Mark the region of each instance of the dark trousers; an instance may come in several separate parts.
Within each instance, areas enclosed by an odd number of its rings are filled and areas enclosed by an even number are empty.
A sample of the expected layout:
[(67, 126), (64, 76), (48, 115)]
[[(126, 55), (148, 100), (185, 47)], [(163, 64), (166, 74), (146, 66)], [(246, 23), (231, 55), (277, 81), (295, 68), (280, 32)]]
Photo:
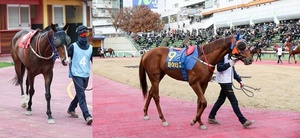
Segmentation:
[(232, 84), (220, 84), (221, 88), (221, 90), (219, 96), (212, 109), (209, 115), (209, 118), (214, 119), (217, 113), (217, 112), (221, 106), (222, 106), (225, 101), (226, 97), (228, 98), (235, 113), (239, 120), (242, 124), (246, 122), (247, 120), (242, 114), (238, 105), (238, 102), (236, 98), (232, 88)]
[(88, 85), (89, 77), (87, 78), (85, 78), (73, 76), (73, 80), (76, 92), (76, 94), (74, 98), (71, 102), (69, 106), (68, 111), (74, 111), (78, 104), (79, 102), (79, 107), (81, 108), (84, 119), (85, 119), (90, 116), (91, 118), (91, 116), (87, 107), (85, 92), (85, 90)]
[(278, 55), (278, 59), (277, 63), (281, 62), (282, 64), (281, 56), (283, 55)]

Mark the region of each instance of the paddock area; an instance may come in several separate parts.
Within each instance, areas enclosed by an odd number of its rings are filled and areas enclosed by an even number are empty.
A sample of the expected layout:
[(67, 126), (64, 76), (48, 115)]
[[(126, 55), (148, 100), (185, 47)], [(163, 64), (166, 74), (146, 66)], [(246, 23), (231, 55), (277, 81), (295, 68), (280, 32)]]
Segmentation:
[[(236, 66), (240, 72), (240, 75), (251, 76), (251, 78), (244, 78), (244, 83), (254, 87), (258, 87), (262, 89), (256, 93), (254, 97), (250, 98), (240, 91), (235, 90), (242, 112), (248, 119), (252, 119), (256, 121), (250, 128), (244, 129), (235, 116), (227, 100), (218, 113), (217, 118), (221, 123), (221, 125), (212, 125), (207, 123), (207, 117), (212, 105), (217, 98), (219, 89), (218, 85), (214, 82), (210, 83), (205, 95), (209, 104), (201, 117), (208, 130), (200, 130), (197, 125), (190, 127), (190, 120), (195, 116), (196, 108), (195, 95), (186, 83), (173, 80), (167, 77), (163, 79), (161, 86), (161, 106), (164, 114), (170, 125), (169, 127), (163, 127), (159, 118), (157, 112), (154, 102), (152, 101), (149, 108), (150, 121), (143, 120), (143, 114), (144, 100), (138, 84), (138, 68), (139, 58), (108, 58), (104, 59), (94, 58), (93, 71), (89, 88), (93, 86), (93, 91), (86, 91), (89, 108), (93, 116), (94, 121), (92, 127), (87, 125), (83, 119), (79, 109), (76, 110), (80, 117), (78, 119), (70, 118), (66, 112), (68, 106), (72, 96), (75, 92), (70, 79), (68, 77), (67, 67), (62, 66), (60, 62), (57, 62), (54, 68), (54, 75), (51, 92), (52, 96), (51, 107), (56, 124), (47, 124), (46, 105), (42, 76), (37, 76), (35, 86), (36, 90), (33, 99), (33, 116), (25, 116), (25, 109), (21, 109), (20, 87), (12, 85), (11, 79), (15, 76), (13, 67), (0, 68), (0, 85), (1, 89), (0, 102), (1, 119), (0, 128), (0, 137), (69, 137), (80, 138), (84, 137), (107, 138), (118, 137), (127, 138), (180, 137), (192, 138), (197, 137), (254, 138), (280, 138), (284, 137), (295, 138), (299, 137), (300, 133), (300, 124), (299, 85), (290, 82), (299, 82), (299, 73), (299, 64), (289, 64), (284, 61), (284, 65), (276, 64), (276, 61), (269, 61), (255, 62), (251, 65), (246, 67), (238, 62)], [(0, 62), (11, 62), (10, 57), (6, 57), (0, 56)]]
[[(0, 127), (0, 137), (12, 137), (37, 138), (41, 137), (48, 138), (88, 138), (92, 137), (92, 126), (88, 126), (82, 116), (81, 109), (75, 108), (80, 118), (72, 118), (67, 114), (67, 110), (72, 98), (75, 94), (75, 90), (72, 81), (68, 76), (68, 67), (63, 66), (58, 59), (53, 70), (54, 74), (51, 89), (51, 108), (53, 117), (56, 123), (54, 124), (48, 124), (47, 121), (45, 92), (43, 75), (37, 75), (35, 82), (35, 94), (33, 95), (32, 114), (31, 116), (26, 116), (25, 113), (26, 110), (21, 107), (21, 94), (20, 86), (13, 85), (12, 80), (15, 75), (14, 66), (8, 67), (0, 68), (0, 86), (1, 90), (0, 101), (0, 113), (1, 111), (0, 120), (1, 120)], [(92, 90), (85, 93), (90, 112), (92, 113)], [(0, 62), (11, 62), (12, 60), (10, 56), (0, 56)]]
[(235, 90), (242, 112), (246, 118), (255, 120), (255, 124), (247, 129), (244, 129), (233, 112), (228, 99), (218, 112), (217, 118), (221, 123), (221, 125), (214, 125), (208, 124), (207, 120), (208, 114), (219, 93), (219, 86), (214, 82), (210, 83), (205, 95), (209, 104), (201, 117), (208, 130), (199, 130), (198, 125), (190, 126), (190, 120), (194, 117), (196, 110), (196, 96), (186, 82), (182, 82), (171, 79), (166, 76), (160, 84), (161, 107), (166, 119), (170, 123), (170, 127), (163, 127), (160, 120), (153, 99), (150, 103), (149, 110), (150, 121), (143, 120), (143, 110), (145, 102), (138, 84), (138, 70), (139, 58), (115, 58), (113, 59), (96, 59), (93, 66), (94, 74), (94, 82), (99, 82), (94, 86), (93, 101), (93, 112), (95, 120), (93, 127), (93, 137), (128, 137), (132, 138), (139, 137), (202, 137), (228, 137), (232, 138), (239, 137), (251, 138), (282, 137), (298, 137), (300, 134), (300, 113), (299, 96), (298, 91), (300, 87), (296, 84), (288, 84), (292, 81), (299, 81), (299, 79), (292, 76), (299, 76), (299, 64), (289, 64), (284, 61), (284, 64), (277, 64), (276, 61), (265, 60), (256, 62), (249, 66), (245, 66), (238, 62), (236, 66), (237, 70), (240, 71), (240, 75), (250, 76), (252, 77), (243, 79), (244, 83), (253, 87), (258, 87), (262, 89), (254, 93), (254, 97), (248, 97), (241, 91)]

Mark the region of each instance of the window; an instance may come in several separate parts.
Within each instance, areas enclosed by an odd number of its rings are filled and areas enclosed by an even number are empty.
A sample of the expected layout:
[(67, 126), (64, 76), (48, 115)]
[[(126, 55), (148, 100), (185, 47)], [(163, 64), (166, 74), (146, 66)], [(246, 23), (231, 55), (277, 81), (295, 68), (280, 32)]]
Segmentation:
[(8, 22), (7, 26), (8, 30), (11, 29), (27, 29), (31, 28), (30, 15), (30, 10), (29, 5), (7, 5), (7, 18)]
[(53, 22), (58, 24), (60, 26), (64, 26), (64, 7), (59, 5), (55, 5), (54, 7), (53, 5), (53, 13), (54, 17), (53, 18)]
[(179, 7), (177, 2), (175, 5), (174, 3), (174, 8), (178, 8)]

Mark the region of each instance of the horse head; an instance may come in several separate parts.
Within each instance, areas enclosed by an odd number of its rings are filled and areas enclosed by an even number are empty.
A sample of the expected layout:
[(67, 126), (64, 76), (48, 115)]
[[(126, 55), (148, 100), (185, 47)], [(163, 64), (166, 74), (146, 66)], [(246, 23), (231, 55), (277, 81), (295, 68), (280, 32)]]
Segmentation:
[(60, 60), (61, 60), (63, 65), (66, 66), (69, 61), (67, 50), (67, 46), (71, 43), (71, 38), (67, 35), (65, 31), (68, 29), (68, 25), (66, 25), (62, 28), (57, 26), (59, 25), (56, 24), (51, 24), (50, 28), (54, 31), (52, 39), (52, 43), (54, 46), (54, 53), (55, 53), (59, 54), (54, 56), (57, 57), (55, 56), (59, 56)]
[(230, 54), (232, 58), (233, 58), (243, 61), (245, 65), (249, 65), (252, 64), (253, 60), (253, 57), (251, 51), (250, 52), (249, 47), (245, 39), (243, 39), (244, 34), (243, 36), (242, 34), (241, 38), (239, 34), (237, 34), (233, 42), (232, 43), (230, 48), (231, 50)]

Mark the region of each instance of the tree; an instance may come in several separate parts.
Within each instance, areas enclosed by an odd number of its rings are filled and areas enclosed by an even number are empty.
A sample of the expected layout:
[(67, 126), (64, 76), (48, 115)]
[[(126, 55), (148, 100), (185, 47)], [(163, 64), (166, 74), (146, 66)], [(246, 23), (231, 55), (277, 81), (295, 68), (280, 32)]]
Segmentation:
[(118, 29), (122, 29), (124, 31), (128, 30), (126, 26), (126, 24), (128, 24), (131, 14), (131, 9), (129, 8), (123, 8), (121, 9), (117, 9), (119, 10), (113, 9), (109, 10), (110, 17), (107, 21), (108, 23), (112, 23), (112, 24), (114, 27), (116, 31), (116, 33)]
[(135, 32), (133, 33), (142, 32), (160, 31), (163, 29), (164, 25), (160, 18), (160, 14), (154, 12), (146, 6), (137, 6), (139, 7), (129, 8), (123, 8), (116, 12), (115, 13), (111, 12), (111, 17), (110, 21), (111, 21), (116, 30), (120, 29), (126, 32)]

